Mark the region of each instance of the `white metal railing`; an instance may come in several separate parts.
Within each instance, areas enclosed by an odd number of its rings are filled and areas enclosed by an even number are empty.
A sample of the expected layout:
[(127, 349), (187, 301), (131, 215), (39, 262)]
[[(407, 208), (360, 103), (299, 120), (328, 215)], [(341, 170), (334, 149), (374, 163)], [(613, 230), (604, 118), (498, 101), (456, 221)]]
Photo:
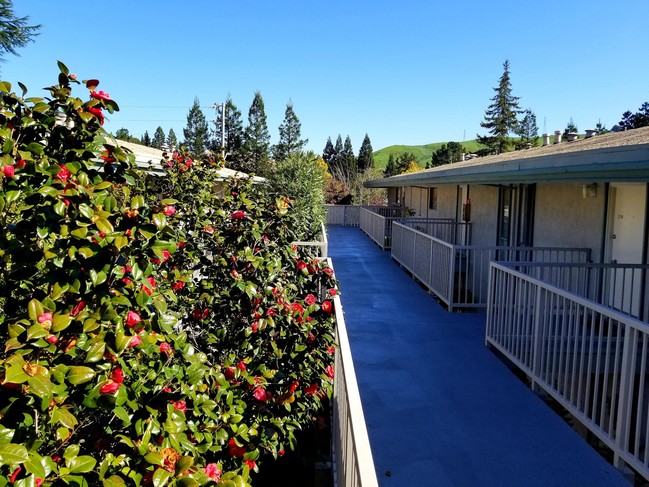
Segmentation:
[(403, 222), (394, 222), (392, 230), (392, 258), (411, 273), (414, 277), (422, 283), (453, 311), (456, 308), (483, 308), (487, 306), (489, 275), (489, 264), (492, 260), (509, 261), (525, 260), (535, 262), (587, 262), (590, 258), (590, 249), (555, 247), (518, 247), (458, 245), (429, 235)]
[(425, 234), (439, 239), (452, 244), (470, 244), (471, 240), (471, 222), (458, 222), (453, 219), (433, 218), (414, 218), (410, 217), (403, 221), (403, 224), (419, 231)]
[(327, 225), (359, 226), (360, 210), (360, 206), (350, 205), (325, 205), (327, 212)]
[(613, 451), (615, 465), (621, 468), (625, 463), (649, 480), (649, 324), (511, 268), (511, 264), (491, 263), (490, 286), (487, 312), (486, 343), (498, 350), (529, 376), (534, 386), (542, 389), (559, 403)]
[(292, 244), (305, 247), (315, 247), (317, 250), (317, 255), (315, 256), (319, 259), (324, 259), (328, 257), (328, 239), (326, 229), (324, 225), (325, 224), (321, 224), (321, 239), (317, 241), (296, 241)]
[(335, 377), (334, 381), (332, 437), (334, 487), (378, 487), (378, 482), (376, 474), (359, 391), (341, 303), (339, 296), (334, 296), (334, 305), (336, 320), (336, 332), (338, 347), (335, 356)]

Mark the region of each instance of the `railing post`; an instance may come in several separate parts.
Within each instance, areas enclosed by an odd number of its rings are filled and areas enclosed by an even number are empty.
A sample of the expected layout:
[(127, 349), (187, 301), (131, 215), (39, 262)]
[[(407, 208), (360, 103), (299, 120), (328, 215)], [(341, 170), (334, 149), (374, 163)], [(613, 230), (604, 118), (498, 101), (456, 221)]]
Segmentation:
[(455, 282), (456, 256), (457, 250), (455, 245), (451, 245), (451, 250), (449, 272), (449, 282), (448, 295), (449, 311), (452, 312), (454, 311), (455, 298), (454, 296), (455, 286)]
[(630, 397), (632, 392), (635, 375), (635, 346), (637, 330), (634, 328), (620, 324), (620, 326), (625, 326), (624, 341), (622, 355), (622, 361), (620, 365), (620, 383), (617, 410), (616, 435), (615, 441), (616, 445), (616, 449), (614, 452), (614, 463), (615, 467), (621, 470), (624, 468), (625, 464), (620, 456), (620, 452), (627, 452), (628, 435), (630, 426), (631, 406), (631, 402)]
[(538, 387), (536, 378), (540, 376), (541, 370), (541, 357), (542, 355), (540, 350), (542, 341), (541, 339), (542, 333), (541, 319), (542, 315), (542, 294), (543, 290), (540, 286), (536, 285), (535, 307), (534, 311), (533, 328), (533, 343), (534, 341), (533, 349), (531, 386), (532, 390), (536, 391)]

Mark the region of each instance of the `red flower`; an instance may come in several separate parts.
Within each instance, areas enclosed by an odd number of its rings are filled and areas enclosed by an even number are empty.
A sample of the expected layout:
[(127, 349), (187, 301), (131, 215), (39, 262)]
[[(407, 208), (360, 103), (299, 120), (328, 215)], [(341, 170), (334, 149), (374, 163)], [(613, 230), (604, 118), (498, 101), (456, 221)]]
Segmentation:
[(312, 395), (316, 393), (318, 389), (318, 385), (317, 383), (313, 383), (304, 389), (306, 394), (308, 395)]
[(222, 474), (222, 471), (217, 464), (213, 463), (209, 463), (211, 464), (206, 465), (204, 469), (205, 473), (209, 478), (215, 482), (219, 482)]
[(241, 279), (241, 276), (239, 272), (233, 269), (231, 272), (232, 277), (236, 279)]
[(63, 165), (59, 165), (60, 170), (57, 174), (56, 176), (59, 180), (63, 182), (67, 182), (71, 174), (67, 167)]
[(173, 354), (173, 350), (170, 344), (166, 342), (162, 342), (159, 347), (160, 353), (164, 353), (168, 356), (172, 355)]
[(9, 480), (11, 484), (13, 484), (18, 476), (22, 469), (22, 467), (20, 466), (16, 468), (10, 477), (10, 479)]
[(254, 470), (256, 468), (256, 464), (255, 461), (249, 459), (245, 459), (244, 462), (249, 468), (250, 470)]
[(329, 288), (329, 292), (330, 296), (335, 296), (339, 293), (338, 292), (335, 288), (331, 288), (330, 290)]
[(237, 364), (237, 368), (240, 370), (245, 371), (247, 369), (246, 364), (242, 361), (244, 360), (240, 360)]
[(100, 120), (100, 124), (103, 125), (104, 123), (104, 115), (101, 107), (88, 107), (87, 110), (90, 113), (95, 116)]
[(7, 166), (3, 166), (3, 171), (5, 176), (9, 178), (13, 178), (14, 176), (15, 169), (13, 165), (5, 165)]
[(58, 341), (58, 339), (56, 335), (48, 335), (45, 339), (48, 343), (52, 344), (56, 344)]
[(245, 455), (246, 451), (245, 447), (238, 446), (234, 438), (230, 438), (228, 442), (230, 455), (233, 457), (237, 458), (241, 458)]
[(334, 274), (333, 269), (329, 268), (330, 267), (325, 267), (324, 269), (323, 267), (323, 272), (328, 275), (331, 276)]
[(15, 165), (17, 166), (15, 167), (21, 168), (25, 166), (26, 165), (26, 161), (22, 159), (18, 160)]
[(43, 483), (43, 479), (39, 477), (35, 478), (35, 486), (37, 487), (41, 487)]
[(297, 381), (293, 381), (290, 386), (289, 389), (289, 391), (291, 394), (295, 392), (297, 389), (299, 385), (299, 382)]
[(212, 226), (211, 225), (207, 225), (204, 227), (204, 231), (209, 234), (213, 234), (214, 232), (214, 230)]
[(146, 278), (147, 283), (148, 282), (149, 286), (145, 285), (142, 286), (142, 291), (149, 295), (153, 294), (152, 293), (156, 288), (156, 284), (155, 279), (151, 276), (150, 276)]
[(324, 301), (322, 304), (322, 308), (325, 312), (330, 313), (332, 313), (333, 309), (333, 305), (332, 305), (331, 301)]
[(325, 370), (327, 375), (330, 379), (333, 379), (335, 375), (334, 367), (332, 365), (328, 365)]
[(304, 309), (301, 304), (297, 303), (292, 303), (291, 306), (291, 310), (295, 313), (301, 314), (304, 313)]
[(302, 261), (298, 261), (297, 266), (298, 270), (306, 270), (306, 274), (307, 272), (308, 274), (307, 265), (306, 263)]
[(105, 92), (100, 90), (101, 91), (91, 91), (90, 96), (93, 98), (104, 101), (110, 101), (111, 99), (109, 94)]
[(172, 205), (168, 205), (163, 208), (163, 214), (167, 216), (170, 216), (175, 214), (176, 212), (176, 210), (174, 206)]
[(226, 367), (224, 370), (224, 375), (226, 379), (226, 380), (230, 381), (234, 380), (236, 372), (236, 369), (233, 367)]
[(261, 387), (257, 387), (259, 388), (256, 388), (253, 394), (253, 397), (259, 401), (263, 402), (267, 400), (267, 394), (265, 389)]
[(172, 285), (172, 289), (175, 291), (179, 291), (181, 289), (185, 287), (185, 282), (181, 281), (177, 281)]
[(113, 381), (112, 379), (108, 379), (100, 389), (99, 392), (102, 394), (113, 394), (121, 387), (121, 383)]
[(315, 304), (316, 300), (316, 298), (313, 294), (309, 294), (305, 297), (304, 301), (307, 306), (311, 306)]
[(278, 455), (281, 457), (285, 455), (285, 451), (286, 450), (282, 449), (278, 451)]
[(231, 218), (235, 220), (238, 219), (242, 219), (246, 218), (246, 214), (245, 212), (241, 210), (237, 210), (231, 214)]
[(178, 410), (183, 412), (184, 414), (187, 410), (186, 402), (183, 400), (179, 400), (178, 401), (174, 401), (170, 402), (172, 403), (175, 410)]
[(327, 350), (328, 354), (333, 355), (335, 352), (335, 348), (334, 346), (331, 346), (327, 347)]
[(251, 325), (251, 330), (254, 334), (255, 333), (258, 331), (259, 325), (258, 321), (254, 321)]
[(136, 311), (130, 310), (127, 315), (126, 322), (127, 326), (130, 328), (134, 327), (136, 324), (141, 322), (142, 320), (140, 316)]
[(123, 371), (121, 367), (117, 367), (112, 371), (111, 378), (114, 382), (121, 384), (124, 380), (124, 375)]
[(142, 343), (142, 339), (138, 335), (134, 335), (131, 339), (128, 345), (129, 348), (132, 348), (137, 346), (141, 344)]

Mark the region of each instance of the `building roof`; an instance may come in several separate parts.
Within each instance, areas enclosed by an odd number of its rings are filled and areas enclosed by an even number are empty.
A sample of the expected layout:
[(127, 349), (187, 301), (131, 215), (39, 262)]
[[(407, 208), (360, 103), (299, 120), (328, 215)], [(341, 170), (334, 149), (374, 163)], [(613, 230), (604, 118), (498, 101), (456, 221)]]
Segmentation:
[(506, 184), (547, 182), (551, 181), (568, 182), (649, 181), (649, 127), (615, 133), (610, 133), (580, 140), (516, 151), (459, 162), (411, 173), (366, 182), (365, 187), (378, 188), (409, 186), (421, 186), (425, 187), (448, 184)]
[[(143, 169), (150, 170), (157, 174), (163, 174), (161, 163), (164, 151), (159, 149), (138, 144), (115, 139), (114, 142), (121, 147), (130, 150), (135, 156), (135, 162), (138, 168)], [(221, 181), (225, 179), (236, 178), (245, 179), (250, 177), (249, 174), (224, 167), (217, 171), (220, 178), (216, 179)], [(258, 176), (252, 176), (253, 182), (260, 182), (266, 180)]]

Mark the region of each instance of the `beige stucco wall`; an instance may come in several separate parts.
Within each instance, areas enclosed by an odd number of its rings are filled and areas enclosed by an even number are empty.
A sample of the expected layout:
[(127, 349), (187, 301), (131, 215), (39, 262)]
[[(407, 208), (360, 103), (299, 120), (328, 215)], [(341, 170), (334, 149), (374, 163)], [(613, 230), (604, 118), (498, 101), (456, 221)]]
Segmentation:
[(439, 186), (437, 189), (437, 210), (432, 210), (428, 208), (429, 202), (429, 188), (417, 187), (405, 187), (405, 206), (415, 211), (415, 216), (429, 218), (456, 218), (456, 195), (457, 193), (456, 186)]
[(498, 199), (499, 192), (497, 187), (478, 185), (471, 185), (469, 193), (472, 205), (471, 214), (471, 222), (472, 224), (471, 235), (471, 245), (480, 245), (491, 246), (496, 245), (497, 233)]
[(536, 191), (534, 234), (534, 246), (543, 246), (587, 247), (591, 249), (593, 261), (600, 262), (605, 210), (604, 184), (597, 184), (597, 196), (584, 198), (582, 194), (582, 184), (563, 183), (561, 184), (538, 184)]

